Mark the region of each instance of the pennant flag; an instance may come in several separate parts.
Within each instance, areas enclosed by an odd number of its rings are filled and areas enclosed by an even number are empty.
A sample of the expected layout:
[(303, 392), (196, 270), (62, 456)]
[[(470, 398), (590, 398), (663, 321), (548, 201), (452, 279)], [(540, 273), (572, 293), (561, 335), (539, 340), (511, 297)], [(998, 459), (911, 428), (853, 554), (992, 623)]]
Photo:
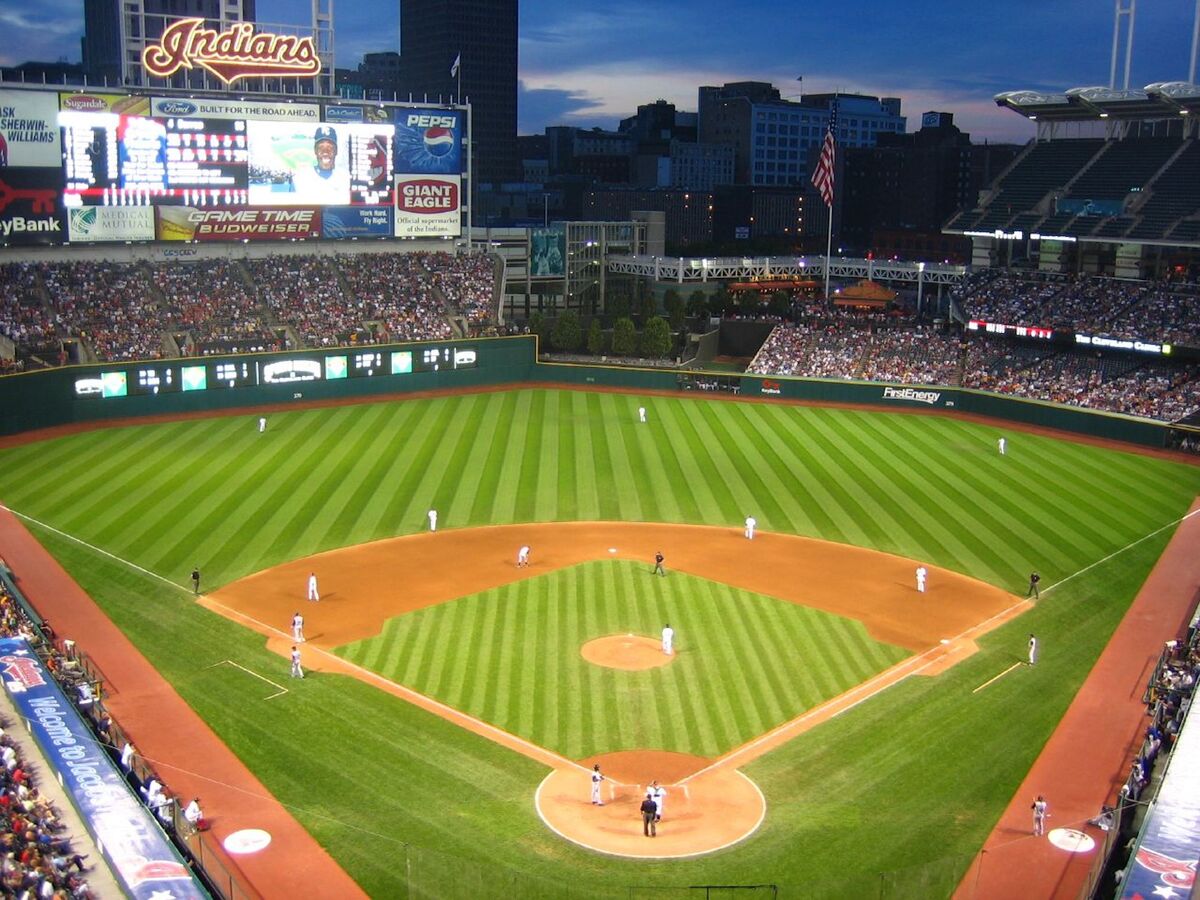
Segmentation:
[(450, 71), (451, 77), (456, 77), (459, 72), (461, 60), (461, 52), (456, 57), (451, 67)]

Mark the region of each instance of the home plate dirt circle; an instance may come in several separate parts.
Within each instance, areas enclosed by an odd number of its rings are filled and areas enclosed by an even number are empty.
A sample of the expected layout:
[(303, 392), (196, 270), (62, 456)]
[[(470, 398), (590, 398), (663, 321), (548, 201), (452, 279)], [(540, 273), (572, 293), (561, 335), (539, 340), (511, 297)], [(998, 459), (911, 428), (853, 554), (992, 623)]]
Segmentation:
[(589, 662), (603, 667), (627, 670), (643, 670), (666, 665), (673, 661), (674, 656), (668, 656), (662, 652), (661, 641), (633, 634), (621, 634), (602, 637), (584, 643), (580, 648), (581, 656)]
[[(756, 831), (765, 817), (766, 805), (762, 792), (750, 779), (735, 769), (722, 767), (705, 770), (712, 762), (705, 758), (664, 751), (624, 751), (587, 758), (578, 765), (556, 769), (540, 784), (535, 795), (535, 806), (540, 817), (559, 836), (587, 849), (611, 855), (641, 858), (682, 858), (714, 852), (746, 839)], [(652, 779), (666, 787), (662, 818), (654, 838), (644, 837), (639, 806)], [(592, 805), (590, 773), (597, 762), (606, 778), (602, 786), (603, 806)]]

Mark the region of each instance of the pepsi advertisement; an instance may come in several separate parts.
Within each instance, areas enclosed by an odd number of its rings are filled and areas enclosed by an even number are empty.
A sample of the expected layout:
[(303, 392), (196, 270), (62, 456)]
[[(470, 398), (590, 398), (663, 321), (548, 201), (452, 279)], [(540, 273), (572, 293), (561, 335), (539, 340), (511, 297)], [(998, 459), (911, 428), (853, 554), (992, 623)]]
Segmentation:
[(417, 108), (400, 108), (395, 110), (395, 173), (410, 175), (461, 175), (463, 171), (463, 144), (465, 140), (465, 116), (460, 110)]
[(54, 769), (88, 829), (93, 834), (131, 898), (142, 900), (157, 898), (208, 898), (208, 894), (200, 887), (148, 809), (132, 794), (120, 770), (100, 747), (87, 724), (50, 676), (25, 639), (0, 638), (0, 664), (4, 685), (19, 715), (26, 720), (49, 765)]

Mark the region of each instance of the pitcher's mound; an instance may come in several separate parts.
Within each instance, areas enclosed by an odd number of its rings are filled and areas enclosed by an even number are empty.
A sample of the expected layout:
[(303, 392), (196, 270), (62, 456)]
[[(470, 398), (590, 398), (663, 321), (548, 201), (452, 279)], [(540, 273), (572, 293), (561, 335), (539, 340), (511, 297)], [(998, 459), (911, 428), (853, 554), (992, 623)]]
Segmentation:
[(675, 657), (665, 655), (662, 651), (661, 642), (652, 638), (631, 634), (607, 636), (592, 640), (582, 645), (580, 652), (584, 659), (594, 664), (606, 667), (625, 670), (642, 670), (662, 666), (671, 662)]
[[(535, 796), (535, 807), (546, 825), (562, 837), (585, 848), (612, 855), (643, 858), (681, 858), (714, 852), (748, 838), (765, 818), (765, 799), (755, 783), (738, 771), (723, 767), (701, 772), (710, 761), (699, 758), (684, 758), (683, 754), (648, 751), (628, 751), (589, 758), (584, 765), (554, 770), (540, 785)], [(650, 781), (656, 779), (666, 790), (662, 820), (657, 825), (657, 835), (652, 838), (644, 836), (640, 805)], [(590, 803), (591, 765), (598, 762), (607, 779), (602, 783), (602, 807)], [(688, 770), (701, 773), (673, 782), (674, 774)], [(642, 780), (621, 781), (620, 776)]]

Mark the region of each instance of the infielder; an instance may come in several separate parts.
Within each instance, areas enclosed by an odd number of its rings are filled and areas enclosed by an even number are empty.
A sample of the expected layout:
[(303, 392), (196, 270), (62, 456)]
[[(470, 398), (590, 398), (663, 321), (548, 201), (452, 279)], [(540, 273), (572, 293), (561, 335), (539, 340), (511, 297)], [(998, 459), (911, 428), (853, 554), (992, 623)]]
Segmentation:
[(638, 409), (639, 421), (644, 424), (647, 420), (646, 415), (646, 411), (645, 407), (639, 407)]
[(668, 656), (673, 655), (673, 641), (674, 631), (667, 622), (662, 631), (661, 640), (663, 653)]
[(293, 646), (291, 652), (291, 678), (304, 678), (304, 673), (301, 666), (301, 656), (298, 647)]
[(437, 521), (438, 515), (436, 509), (430, 509), (428, 512), (429, 528), (430, 532), (436, 532), (437, 528)]
[(531, 548), (527, 545), (524, 545), (519, 548), (516, 563), (517, 567), (527, 567), (529, 564), (529, 556)]
[(303, 631), (304, 619), (302, 615), (297, 611), (294, 615), (291, 622), (293, 640), (298, 643), (305, 641)]
[(752, 516), (747, 516), (745, 520), (745, 537), (753, 541), (755, 529), (757, 524), (756, 519)]
[(1006, 440), (1003, 436), (998, 439), (998, 450), (1000, 456), (1006, 455)]
[(653, 574), (665, 576), (666, 574), (663, 564), (665, 557), (659, 550), (655, 555), (655, 567), (653, 571)]
[(260, 417), (258, 420), (258, 431), (260, 434), (265, 432), (267, 424), (267, 419), (264, 417)]
[(1038, 642), (1034, 634), (1029, 634), (1028, 647), (1028, 663), (1031, 667), (1036, 664), (1038, 656)]
[(927, 568), (923, 566), (918, 566), (915, 572), (916, 580), (916, 588), (918, 592), (924, 593), (926, 590)]
[(1032, 805), (1033, 815), (1033, 834), (1039, 836), (1045, 833), (1045, 822), (1048, 815), (1048, 804), (1043, 795), (1039, 795)]
[(317, 577), (313, 571), (308, 578), (307, 587), (307, 600), (316, 602), (320, 600), (318, 589)]
[(605, 780), (605, 776), (601, 773), (599, 763), (594, 765), (591, 775), (591, 802), (595, 805), (604, 805), (601, 796), (601, 783)]

